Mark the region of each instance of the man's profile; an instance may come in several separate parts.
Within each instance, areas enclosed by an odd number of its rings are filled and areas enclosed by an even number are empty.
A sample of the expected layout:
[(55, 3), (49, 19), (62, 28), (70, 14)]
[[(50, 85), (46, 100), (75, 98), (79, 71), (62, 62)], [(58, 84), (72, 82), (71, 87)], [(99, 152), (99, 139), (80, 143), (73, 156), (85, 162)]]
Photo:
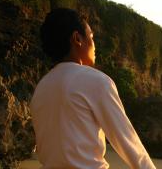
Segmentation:
[(124, 108), (120, 99), (114, 82), (110, 77), (93, 67), (95, 63), (95, 45), (93, 39), (93, 33), (86, 19), (73, 10), (64, 8), (57, 8), (48, 14), (41, 28), (41, 32), (42, 46), (45, 52), (52, 60), (55, 65), (41, 80), (36, 87), (30, 106), (33, 119), (33, 123), (35, 132), (39, 159), (42, 164), (42, 169), (108, 169), (109, 165), (104, 157), (106, 150), (105, 136), (110, 143), (123, 160), (126, 162), (131, 169), (155, 169), (154, 165), (125, 113)]

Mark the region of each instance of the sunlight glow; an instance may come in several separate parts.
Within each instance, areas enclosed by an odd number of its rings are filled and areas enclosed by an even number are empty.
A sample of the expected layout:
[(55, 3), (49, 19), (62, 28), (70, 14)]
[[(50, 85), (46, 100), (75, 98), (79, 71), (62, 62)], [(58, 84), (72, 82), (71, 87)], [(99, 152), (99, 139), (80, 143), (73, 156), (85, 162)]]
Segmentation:
[(156, 24), (160, 25), (162, 28), (162, 14), (161, 1), (159, 0), (111, 0), (117, 3), (120, 3), (126, 5), (128, 7), (130, 7), (135, 11), (149, 20), (153, 21)]

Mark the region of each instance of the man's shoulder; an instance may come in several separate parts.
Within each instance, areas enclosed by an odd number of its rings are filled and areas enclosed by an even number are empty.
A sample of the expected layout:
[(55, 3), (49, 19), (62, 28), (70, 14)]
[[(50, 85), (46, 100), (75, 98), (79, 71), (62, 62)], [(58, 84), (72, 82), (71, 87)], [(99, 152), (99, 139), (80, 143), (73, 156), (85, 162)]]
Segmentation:
[(107, 75), (103, 72), (95, 68), (87, 66), (81, 65), (80, 65), (75, 69), (77, 73), (73, 73), (76, 75), (71, 78), (66, 84), (66, 90), (68, 95), (72, 93), (78, 94), (82, 93), (83, 95), (81, 96), (89, 96), (87, 95), (96, 96), (100, 93), (98, 92), (105, 92), (105, 90), (107, 90), (111, 89), (114, 84), (113, 80)]
[(95, 68), (88, 66), (84, 66), (84, 70), (80, 72), (84, 75), (84, 76), (91, 80), (94, 79), (94, 80), (105, 81), (112, 81), (112, 80), (108, 75), (101, 71)]

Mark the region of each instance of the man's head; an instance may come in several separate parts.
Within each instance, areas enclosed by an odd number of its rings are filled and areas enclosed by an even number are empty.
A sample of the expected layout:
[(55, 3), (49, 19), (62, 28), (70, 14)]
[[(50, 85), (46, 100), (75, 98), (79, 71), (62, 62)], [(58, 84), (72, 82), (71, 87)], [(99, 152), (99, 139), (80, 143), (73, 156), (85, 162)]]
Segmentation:
[(93, 34), (90, 27), (87, 22), (85, 17), (81, 16), (75, 11), (70, 9), (64, 8), (57, 8), (48, 14), (42, 26), (41, 27), (41, 34), (42, 46), (44, 51), (47, 55), (48, 56), (52, 58), (52, 61), (57, 63), (62, 62), (68, 60), (79, 62), (86, 65), (92, 65), (94, 64), (95, 56), (94, 51), (95, 49), (93, 39)]

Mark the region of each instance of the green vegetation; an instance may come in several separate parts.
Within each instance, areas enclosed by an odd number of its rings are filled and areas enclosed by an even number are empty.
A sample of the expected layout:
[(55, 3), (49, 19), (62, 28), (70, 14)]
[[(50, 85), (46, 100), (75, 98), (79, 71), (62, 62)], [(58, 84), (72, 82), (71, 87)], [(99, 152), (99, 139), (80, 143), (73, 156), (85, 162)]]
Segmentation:
[[(100, 2), (96, 0), (94, 2), (99, 17), (102, 22), (102, 34), (98, 35), (98, 31), (96, 34), (97, 59), (97, 64), (104, 65), (104, 69), (110, 69), (110, 60), (104, 59), (110, 57), (120, 71), (125, 68), (131, 72), (134, 72), (134, 77), (139, 76), (145, 80), (141, 81), (136, 78), (133, 80), (134, 86), (142, 86), (141, 82), (146, 83), (143, 85), (147, 86), (147, 82), (152, 86), (153, 80), (154, 79), (158, 80), (162, 72), (161, 69), (162, 63), (161, 65), (162, 55), (161, 51), (162, 45), (162, 30), (159, 26), (154, 24), (150, 21), (134, 12), (133, 10), (126, 7), (126, 6), (109, 1), (109, 2), (104, 1)], [(160, 94), (161, 89), (160, 84), (158, 86), (151, 87), (147, 89), (143, 87), (144, 91), (135, 91), (135, 87), (125, 88), (129, 90), (132, 89), (132, 93), (137, 93), (137, 96), (143, 97), (155, 94), (157, 89)], [(108, 72), (116, 82), (118, 87), (122, 81), (116, 81), (114, 76)], [(122, 75), (123, 80), (127, 81), (126, 77), (121, 73), (118, 73)], [(127, 91), (123, 90), (124, 93), (122, 95), (126, 97), (127, 95)], [(128, 64), (125, 66), (126, 62)], [(144, 76), (147, 74), (146, 78)], [(128, 82), (124, 82), (125, 84)], [(150, 77), (150, 79), (147, 78)]]
[(67, 0), (69, 1), (65, 0), (50, 0), (50, 1), (52, 8), (57, 7), (65, 7), (75, 9), (77, 4), (77, 1), (75, 0)]
[(138, 95), (136, 90), (135, 87), (135, 75), (133, 71), (129, 68), (125, 67), (118, 67), (112, 59), (112, 58), (109, 57), (105, 58), (103, 56), (102, 60), (98, 61), (100, 64), (102, 61), (102, 71), (104, 72), (112, 78), (115, 82), (117, 86), (119, 93), (120, 96), (123, 102), (126, 102), (128, 100), (132, 100), (136, 99)]

